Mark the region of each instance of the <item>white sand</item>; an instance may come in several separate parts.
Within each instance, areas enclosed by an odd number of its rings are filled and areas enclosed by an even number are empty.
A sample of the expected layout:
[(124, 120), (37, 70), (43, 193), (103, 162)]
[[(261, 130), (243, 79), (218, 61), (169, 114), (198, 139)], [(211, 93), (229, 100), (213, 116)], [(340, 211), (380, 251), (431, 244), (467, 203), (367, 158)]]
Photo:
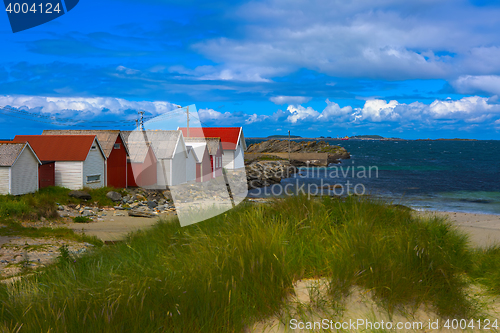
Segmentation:
[(472, 246), (487, 247), (496, 244), (500, 245), (500, 215), (495, 215), (471, 213), (445, 212), (431, 212), (418, 212), (418, 214), (423, 216), (434, 215), (445, 217), (455, 226), (466, 233), (470, 236), (470, 241)]

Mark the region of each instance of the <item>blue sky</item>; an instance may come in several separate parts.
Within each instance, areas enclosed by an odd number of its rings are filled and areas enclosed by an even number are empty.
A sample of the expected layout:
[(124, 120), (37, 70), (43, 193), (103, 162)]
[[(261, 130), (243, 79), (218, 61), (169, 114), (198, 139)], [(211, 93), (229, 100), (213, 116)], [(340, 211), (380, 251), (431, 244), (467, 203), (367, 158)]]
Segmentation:
[(209, 126), (243, 126), (247, 137), (292, 133), (303, 136), (327, 136), (369, 134), (407, 138), (461, 138), (500, 139), (500, 1), (437, 0), (399, 1), (392, 0), (316, 1), (271, 0), (267, 1), (98, 1), (82, 0), (72, 11), (46, 24), (13, 34), (6, 13), (0, 16), (0, 106), (8, 106), (24, 112), (0, 112), (0, 138), (11, 138), (17, 134), (37, 134), (47, 128), (105, 127), (131, 129), (138, 109), (146, 111), (146, 116), (155, 116), (185, 105), (196, 104), (202, 123)]

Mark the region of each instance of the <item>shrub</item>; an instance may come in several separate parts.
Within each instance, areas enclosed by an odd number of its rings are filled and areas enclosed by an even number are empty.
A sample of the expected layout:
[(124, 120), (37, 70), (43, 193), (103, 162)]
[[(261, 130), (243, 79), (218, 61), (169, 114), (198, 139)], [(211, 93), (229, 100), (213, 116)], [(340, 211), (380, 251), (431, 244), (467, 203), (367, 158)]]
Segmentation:
[(94, 221), (90, 218), (85, 216), (76, 216), (78, 217), (74, 217), (73, 220), (76, 223), (88, 223)]

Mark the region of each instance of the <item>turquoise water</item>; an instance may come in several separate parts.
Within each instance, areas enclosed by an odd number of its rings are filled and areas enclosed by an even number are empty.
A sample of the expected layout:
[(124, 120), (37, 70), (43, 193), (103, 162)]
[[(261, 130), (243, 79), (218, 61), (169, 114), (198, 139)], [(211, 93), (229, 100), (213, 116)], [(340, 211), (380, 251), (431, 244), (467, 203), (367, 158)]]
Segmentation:
[[(344, 160), (341, 164), (327, 168), (304, 168), (293, 178), (284, 179), (277, 188), (271, 189), (250, 191), (250, 195), (263, 196), (278, 194), (288, 185), (289, 193), (292, 189), (309, 188), (313, 192), (326, 184), (338, 184), (343, 186), (344, 195), (347, 191), (349, 181), (351, 192), (356, 184), (358, 191), (395, 202), (412, 206), (417, 209), (500, 214), (500, 141), (360, 141), (350, 140), (348, 141), (331, 141), (330, 144), (337, 144), (346, 148), (351, 154), (351, 160)], [(332, 195), (333, 191), (321, 189)], [(371, 176), (367, 174), (370, 167), (372, 172)], [(246, 144), (253, 143), (251, 139)], [(336, 194), (341, 194), (338, 188)]]

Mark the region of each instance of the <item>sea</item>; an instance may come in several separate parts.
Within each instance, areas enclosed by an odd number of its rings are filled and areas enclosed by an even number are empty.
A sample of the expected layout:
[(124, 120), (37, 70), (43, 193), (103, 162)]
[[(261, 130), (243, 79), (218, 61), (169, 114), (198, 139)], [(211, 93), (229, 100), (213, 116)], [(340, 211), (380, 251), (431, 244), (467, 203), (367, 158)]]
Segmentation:
[[(332, 140), (328, 144), (343, 146), (351, 155), (351, 159), (342, 160), (340, 164), (331, 165), (327, 167), (301, 167), (293, 177), (282, 179), (280, 184), (249, 191), (249, 197), (264, 197), (303, 193), (331, 195), (345, 195), (352, 194), (367, 195), (396, 204), (406, 205), (418, 210), (428, 210), (479, 213), (500, 215), (500, 140), (464, 141), (428, 141)], [(246, 139), (247, 145), (266, 140), (264, 139)]]

